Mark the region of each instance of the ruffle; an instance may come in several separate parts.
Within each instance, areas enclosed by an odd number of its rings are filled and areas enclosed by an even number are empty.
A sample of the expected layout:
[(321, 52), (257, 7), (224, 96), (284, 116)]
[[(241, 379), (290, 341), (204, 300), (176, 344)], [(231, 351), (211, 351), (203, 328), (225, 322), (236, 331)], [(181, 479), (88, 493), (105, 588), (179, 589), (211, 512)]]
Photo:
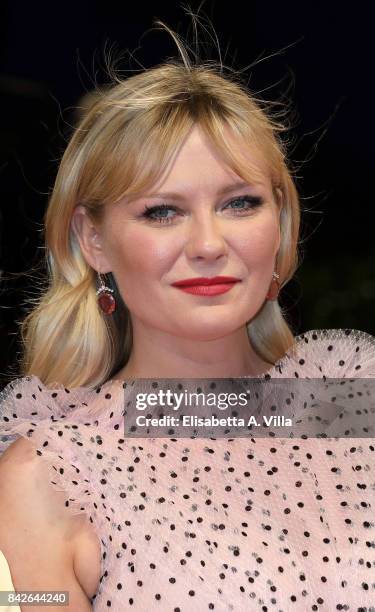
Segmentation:
[(267, 374), (273, 378), (277, 377), (292, 378), (297, 377), (320, 378), (324, 377), (331, 378), (370, 378), (375, 377), (375, 336), (363, 331), (354, 329), (312, 329), (295, 337), (295, 343)]
[(68, 493), (64, 504), (74, 514), (90, 511), (91, 503), (90, 497), (91, 493), (87, 476), (82, 469), (79, 454), (75, 452), (75, 444), (67, 443), (66, 439), (68, 435), (71, 441), (75, 438), (74, 425), (67, 418), (67, 410), (61, 409), (54, 400), (52, 392), (48, 392), (45, 386), (35, 377), (25, 377), (11, 382), (2, 392), (0, 396), (0, 455), (20, 436), (28, 439), (33, 446), (37, 455), (45, 461), (49, 471), (50, 482), (56, 489)]
[[(364, 331), (353, 329), (315, 329), (303, 333), (295, 337), (295, 343), (264, 377), (273, 380), (272, 390), (273, 400), (287, 418), (289, 415), (298, 426), (298, 432), (306, 431), (306, 437), (347, 438), (375, 437), (375, 337)], [(284, 403), (293, 398), (290, 408)]]
[(0, 393), (0, 457), (9, 446), (21, 436), (30, 441), (36, 454), (44, 463), (47, 468), (51, 486), (57, 491), (65, 494), (64, 504), (66, 509), (72, 516), (85, 515), (93, 526), (100, 542), (101, 554), (101, 577), (103, 576), (105, 559), (108, 553), (108, 542), (106, 536), (108, 522), (111, 518), (103, 508), (104, 504), (100, 481), (103, 475), (97, 466), (98, 460), (96, 454), (100, 452), (107, 430), (117, 424), (120, 438), (124, 395), (122, 384), (115, 383), (106, 385), (105, 393), (101, 393), (101, 389), (77, 388), (68, 389), (56, 383), (52, 388), (45, 386), (37, 376), (27, 376), (12, 381)]

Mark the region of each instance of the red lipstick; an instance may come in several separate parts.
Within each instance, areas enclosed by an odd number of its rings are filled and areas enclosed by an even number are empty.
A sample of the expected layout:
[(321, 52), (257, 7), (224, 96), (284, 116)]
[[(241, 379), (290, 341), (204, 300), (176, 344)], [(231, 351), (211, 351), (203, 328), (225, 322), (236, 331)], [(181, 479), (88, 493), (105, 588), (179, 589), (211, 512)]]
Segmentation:
[(172, 283), (172, 285), (188, 293), (203, 296), (211, 296), (221, 294), (227, 292), (233, 287), (235, 283), (240, 282), (240, 279), (228, 276), (217, 276), (212, 278), (202, 277), (197, 277), (183, 280)]

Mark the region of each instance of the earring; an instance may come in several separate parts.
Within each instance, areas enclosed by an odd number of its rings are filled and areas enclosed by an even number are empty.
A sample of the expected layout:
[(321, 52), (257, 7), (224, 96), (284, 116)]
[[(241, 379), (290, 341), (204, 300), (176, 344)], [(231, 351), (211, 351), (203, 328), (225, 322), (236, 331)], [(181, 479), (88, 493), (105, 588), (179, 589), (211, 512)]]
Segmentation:
[(269, 290), (267, 294), (266, 299), (270, 300), (272, 301), (277, 300), (279, 292), (280, 286), (280, 285), (277, 279), (280, 277), (278, 273), (274, 272), (273, 271), (272, 278), (272, 279)]
[(96, 293), (97, 297), (97, 301), (99, 306), (101, 310), (104, 314), (109, 315), (115, 311), (116, 307), (116, 301), (113, 295), (114, 291), (110, 287), (106, 286), (104, 282), (100, 273), (98, 275), (100, 282), (100, 286)]

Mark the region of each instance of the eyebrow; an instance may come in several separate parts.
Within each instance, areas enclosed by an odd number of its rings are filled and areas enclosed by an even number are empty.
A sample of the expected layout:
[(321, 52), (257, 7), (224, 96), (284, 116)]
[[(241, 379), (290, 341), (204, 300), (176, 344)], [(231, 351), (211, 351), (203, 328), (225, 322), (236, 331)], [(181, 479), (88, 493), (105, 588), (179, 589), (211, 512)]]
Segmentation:
[[(216, 195), (224, 195), (228, 193), (232, 192), (240, 188), (245, 188), (243, 187), (251, 188), (250, 184), (244, 181), (239, 181), (241, 182), (232, 183), (221, 188), (216, 192)], [(178, 193), (174, 192), (159, 192), (157, 193), (145, 194), (144, 197), (155, 197), (170, 198), (180, 200), (184, 200), (188, 197), (183, 194)]]

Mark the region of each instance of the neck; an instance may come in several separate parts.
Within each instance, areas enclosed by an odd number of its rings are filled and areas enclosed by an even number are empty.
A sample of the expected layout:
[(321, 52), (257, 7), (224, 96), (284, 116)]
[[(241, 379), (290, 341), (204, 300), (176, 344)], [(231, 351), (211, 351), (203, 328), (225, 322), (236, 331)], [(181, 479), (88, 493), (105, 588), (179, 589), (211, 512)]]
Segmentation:
[(260, 358), (251, 346), (245, 326), (224, 337), (206, 341), (201, 341), (178, 337), (170, 335), (160, 330), (145, 329), (142, 325), (133, 326), (133, 345), (131, 355), (128, 362), (124, 368), (116, 374), (115, 379), (140, 378), (234, 378), (244, 376), (258, 376), (267, 371), (273, 365)]

